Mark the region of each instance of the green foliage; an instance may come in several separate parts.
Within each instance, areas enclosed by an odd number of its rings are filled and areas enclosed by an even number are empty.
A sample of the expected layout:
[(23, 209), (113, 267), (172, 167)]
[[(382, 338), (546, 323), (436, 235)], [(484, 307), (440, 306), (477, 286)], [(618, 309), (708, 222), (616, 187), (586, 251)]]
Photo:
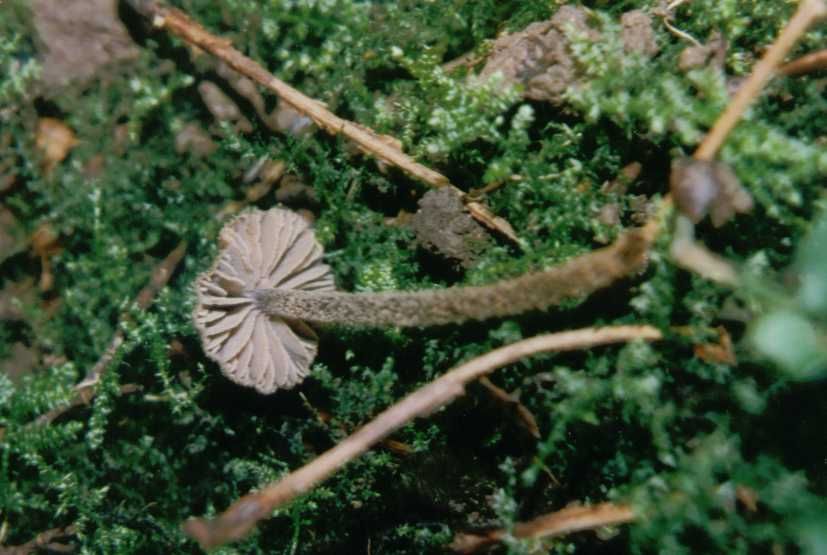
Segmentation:
[[(475, 384), (454, 404), (393, 434), (409, 448), (380, 445), (265, 522), (252, 537), (215, 553), (439, 553), (457, 531), (490, 526), (504, 528), (575, 502), (629, 501), (644, 518), (625, 529), (539, 541), (507, 537), (499, 552), (755, 553), (775, 551), (821, 553), (827, 543), (825, 449), (818, 422), (824, 422), (827, 222), (822, 212), (826, 165), (823, 84), (818, 77), (776, 79), (730, 137), (722, 154), (757, 201), (757, 210), (717, 230), (698, 225), (698, 235), (715, 250), (744, 261), (746, 286), (735, 293), (678, 269), (668, 258), (669, 231), (662, 233), (645, 272), (592, 297), (544, 314), (425, 330), (322, 329), (320, 353), (310, 378), (296, 390), (264, 397), (231, 384), (203, 354), (191, 322), (193, 280), (214, 256), (220, 207), (244, 198), (245, 174), (262, 156), (281, 161), (315, 191), (316, 230), (342, 290), (373, 291), (479, 284), (556, 264), (607, 243), (665, 193), (670, 157), (691, 151), (728, 102), (728, 78), (746, 73), (792, 12), (793, 3), (695, 0), (680, 5), (671, 23), (701, 40), (720, 30), (729, 41), (726, 68), (678, 72), (676, 59), (685, 44), (654, 19), (660, 53), (651, 59), (623, 54), (619, 13), (658, 4), (642, 0), (588, 2), (599, 41), (569, 32), (580, 79), (561, 108), (524, 100), (496, 77), (484, 82), (442, 69), (442, 64), (470, 50), (483, 56), (497, 36), (550, 16), (562, 1), (410, 0), (371, 3), (354, 0), (182, 0), (174, 3), (281, 77), (342, 115), (401, 139), (409, 151), (466, 190), (500, 184), (482, 199), (518, 231), (520, 246), (498, 241), (465, 273), (447, 271), (417, 249), (413, 232), (400, 224), (424, 190), (398, 172), (383, 173), (339, 140), (318, 133), (302, 140), (273, 134), (259, 121), (247, 136), (212, 121), (196, 90), (202, 79), (219, 81), (205, 55), (193, 55), (177, 40), (126, 19), (142, 46), (140, 58), (45, 99), (36, 99), (37, 51), (26, 3), (12, 0), (0, 8), (0, 174), (14, 172), (16, 185), (0, 197), (28, 233), (45, 223), (60, 236), (61, 251), (50, 257), (55, 288), (25, 308), (25, 321), (0, 322), (0, 362), (6, 362), (18, 342), (45, 354), (43, 368), (14, 382), (0, 374), (0, 522), (4, 546), (24, 543), (43, 530), (74, 524), (81, 553), (190, 553), (198, 549), (179, 529), (190, 515), (215, 515), (237, 498), (310, 461), (405, 395), (463, 361), (526, 336), (590, 325), (647, 322), (667, 332), (666, 340), (530, 358), (496, 372), (491, 381), (516, 394), (540, 425), (539, 441), (526, 432), (512, 412)], [(119, 331), (124, 335), (92, 402), (72, 409), (47, 426), (29, 426), (37, 417), (71, 402), (75, 387)], [(47, 173), (34, 140), (38, 116), (62, 119), (80, 140), (66, 160)], [(187, 255), (150, 308), (141, 311), (133, 302), (155, 265), (181, 241), (187, 241)], [(176, 152), (175, 135), (193, 121), (210, 130), (218, 148), (207, 157)], [(22, 252), (0, 264), (0, 288), (40, 271), (38, 259)], [(721, 326), (732, 336), (737, 361), (698, 354), (719, 343)], [(630, 161), (643, 164), (641, 176), (620, 188), (607, 186)], [(824, 30), (815, 30), (802, 41), (800, 53), (819, 46)], [(619, 222), (598, 217), (606, 209), (617, 210)], [(262, 208), (277, 204), (272, 193), (257, 202)]]
[(788, 293), (769, 287), (765, 298), (766, 312), (751, 325), (750, 341), (757, 352), (774, 362), (793, 379), (809, 379), (823, 377), (827, 372), (827, 329), (825, 329), (827, 310), (827, 268), (824, 257), (824, 246), (827, 242), (827, 217), (822, 213), (814, 223), (813, 228), (800, 244), (795, 260), (794, 267), (798, 277), (798, 286), (794, 292)]

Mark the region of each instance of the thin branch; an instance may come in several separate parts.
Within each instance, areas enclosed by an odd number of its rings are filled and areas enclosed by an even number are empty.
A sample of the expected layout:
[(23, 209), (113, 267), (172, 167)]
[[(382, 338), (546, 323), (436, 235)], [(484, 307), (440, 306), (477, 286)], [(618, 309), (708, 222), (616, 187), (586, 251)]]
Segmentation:
[[(709, 161), (713, 160), (728, 136), (751, 103), (755, 100), (769, 80), (778, 72), (786, 72), (779, 65), (802, 35), (816, 22), (827, 16), (827, 6), (823, 0), (802, 0), (796, 12), (764, 55), (755, 66), (747, 81), (739, 88), (737, 93), (698, 147), (693, 156), (696, 160)], [(694, 241), (694, 225), (681, 215), (676, 222), (675, 235), (671, 248), (672, 258), (677, 264), (706, 278), (730, 286), (736, 286), (738, 282), (737, 270), (732, 263), (710, 251), (702, 244)], [(671, 204), (671, 197), (666, 197), (665, 201)]]
[(525, 357), (547, 352), (558, 352), (589, 348), (595, 346), (637, 340), (657, 340), (663, 336), (656, 328), (644, 325), (595, 328), (587, 328), (538, 336), (501, 347), (465, 363), (412, 393), (387, 409), (366, 425), (311, 462), (258, 492), (249, 494), (241, 498), (215, 519), (193, 518), (184, 523), (184, 531), (206, 549), (242, 538), (248, 534), (259, 521), (271, 515), (273, 510), (309, 491), (393, 432), (416, 418), (429, 415), (463, 394), (466, 384)]
[(75, 551), (74, 546), (54, 542), (55, 540), (65, 538), (72, 536), (76, 533), (76, 528), (73, 524), (69, 526), (47, 530), (38, 534), (35, 538), (24, 544), (16, 546), (0, 546), (0, 555), (28, 555), (43, 550), (49, 551), (55, 553), (71, 553)]
[[(181, 241), (154, 269), (148, 282), (137, 295), (134, 302), (140, 311), (148, 308), (160, 290), (165, 287), (186, 252), (187, 245), (186, 241)], [(114, 358), (118, 350), (124, 341), (124, 335), (122, 331), (118, 330), (107, 349), (96, 363), (89, 371), (83, 381), (76, 386), (79, 393), (84, 393), (96, 385), (99, 381), (102, 374)]]
[(823, 70), (827, 67), (827, 48), (801, 57), (781, 66), (778, 71), (782, 74), (788, 76), (795, 76)]
[[(67, 404), (59, 406), (41, 415), (27, 425), (30, 427), (44, 426), (49, 424), (67, 412), (77, 407), (88, 405), (94, 396), (95, 392), (94, 386), (90, 385), (81, 389), (77, 385), (74, 397)], [(126, 395), (139, 392), (144, 388), (138, 384), (125, 384), (119, 387), (119, 395)]]
[(536, 419), (527, 407), (520, 402), (518, 398), (491, 382), (489, 378), (482, 376), (478, 381), (491, 395), (493, 399), (513, 410), (519, 421), (522, 427), (526, 429), (535, 439), (540, 439), (540, 431)]
[(558, 511), (540, 516), (530, 521), (516, 524), (512, 530), (500, 529), (479, 534), (473, 533), (457, 533), (449, 547), (457, 553), (469, 554), (501, 541), (509, 536), (521, 539), (535, 539), (557, 537), (576, 532), (632, 522), (636, 518), (632, 508), (626, 505), (618, 505), (610, 503), (602, 503), (594, 506), (570, 506)]
[(333, 135), (340, 134), (354, 142), (362, 151), (399, 168), (416, 179), (435, 187), (449, 185), (449, 181), (445, 176), (418, 163), (399, 149), (381, 140), (377, 133), (365, 127), (337, 116), (325, 108), (322, 103), (307, 96), (277, 78), (263, 67), (234, 48), (229, 40), (221, 38), (210, 33), (182, 11), (164, 5), (154, 0), (129, 0), (129, 4), (138, 12), (151, 19), (156, 27), (165, 28), (171, 33), (219, 58), (236, 71), (270, 90), (296, 110), (312, 119), (317, 125)]
[(739, 88), (737, 93), (693, 155), (696, 159), (709, 161), (715, 158), (716, 154), (731, 131), (749, 106), (756, 98), (766, 84), (772, 77), (780, 64), (800, 37), (817, 21), (827, 16), (827, 7), (823, 0), (803, 0), (798, 9), (774, 42), (757, 64), (747, 81)]
[(451, 184), (447, 177), (417, 162), (398, 147), (396, 141), (384, 140), (379, 134), (367, 127), (339, 117), (329, 110), (320, 102), (305, 95), (279, 79), (259, 64), (234, 48), (229, 40), (213, 35), (182, 11), (164, 5), (154, 0), (128, 0), (129, 4), (138, 12), (151, 19), (156, 27), (163, 28), (187, 42), (212, 54), (238, 73), (251, 79), (268, 89), (298, 112), (312, 119), (316, 125), (332, 135), (342, 135), (354, 143), (363, 153), (373, 156), (383, 163), (397, 167), (413, 178), (433, 187), (451, 187), (465, 202), (470, 214), (482, 224), (519, 245), (519, 239), (508, 222), (492, 213), (490, 209), (478, 202), (469, 201), (463, 191)]

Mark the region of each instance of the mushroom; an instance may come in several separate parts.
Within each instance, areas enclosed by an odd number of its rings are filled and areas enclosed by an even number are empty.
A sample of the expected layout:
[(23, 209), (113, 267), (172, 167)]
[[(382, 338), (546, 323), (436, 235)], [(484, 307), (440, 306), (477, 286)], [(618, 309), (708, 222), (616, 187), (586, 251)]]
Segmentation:
[(333, 324), (353, 326), (429, 326), (515, 315), (530, 310), (544, 310), (567, 299), (589, 294), (644, 266), (650, 239), (642, 230), (633, 230), (620, 237), (613, 245), (592, 252), (556, 267), (483, 286), (455, 287), (437, 290), (366, 293), (336, 292), (330, 268), (322, 262), (322, 250), (306, 221), (290, 211), (274, 208), (267, 211), (249, 210), (226, 225), (220, 234), (221, 251), (211, 269), (197, 279), (198, 300), (194, 318), (207, 353), (233, 381), (265, 393), (295, 386), (306, 376), (317, 351), (317, 337), (308, 324)]
[(227, 377), (239, 384), (256, 388), (260, 393), (271, 393), (280, 388), (291, 388), (304, 379), (317, 352), (317, 337), (311, 328), (301, 321), (264, 314), (248, 293), (261, 288), (276, 288), (312, 292), (333, 291), (334, 285), (331, 270), (322, 261), (323, 252), (307, 222), (300, 216), (287, 210), (273, 209), (268, 211), (249, 210), (226, 225), (219, 236), (220, 253), (210, 270), (201, 275), (196, 282), (197, 300), (194, 320), (208, 356), (217, 362)]

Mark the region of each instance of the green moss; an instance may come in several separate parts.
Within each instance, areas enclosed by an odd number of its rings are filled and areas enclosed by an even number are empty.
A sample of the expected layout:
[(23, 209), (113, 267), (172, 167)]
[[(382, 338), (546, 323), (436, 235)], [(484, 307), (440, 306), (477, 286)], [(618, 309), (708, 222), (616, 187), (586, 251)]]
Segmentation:
[[(603, 245), (631, 224), (642, 194), (656, 202), (666, 191), (670, 158), (691, 152), (727, 102), (726, 75), (744, 75), (793, 10), (793, 2), (695, 1), (680, 5), (672, 24), (702, 40), (719, 29), (729, 41), (726, 70), (677, 71), (676, 59), (685, 44), (654, 19), (660, 53), (652, 59), (622, 55), (618, 17), (623, 10), (656, 7), (650, 1), (589, 2), (602, 40), (570, 34), (581, 80), (562, 108), (522, 100), (516, 89), (446, 73), (440, 65), (470, 50), (484, 55), (497, 35), (551, 15), (562, 2), (436, 0), (369, 3), (354, 0), (253, 2), (184, 0), (175, 3), (301, 90), (325, 102), (338, 113), (400, 138), (410, 152), (466, 190), (502, 183), (483, 200), (519, 234), (520, 245), (498, 241), (464, 274), (448, 274), (417, 250), (412, 232), (387, 220), (413, 210), (425, 188), (396, 172), (381, 173), (372, 161), (351, 154), (343, 141), (318, 134), (301, 140), (275, 135), (258, 121), (250, 135), (213, 125), (217, 150), (207, 158), (175, 152), (175, 135), (186, 123), (213, 124), (196, 91), (201, 79), (217, 79), (205, 57), (193, 57), (179, 41), (128, 22), (144, 48), (138, 60), (106, 70), (99, 79), (35, 102), (36, 50), (25, 3), (8, 2), (0, 15), (0, 164), (10, 160), (18, 185), (0, 198), (30, 232), (46, 222), (60, 235), (61, 252), (50, 257), (56, 285), (43, 298), (60, 301), (53, 315), (41, 302), (25, 307), (26, 321), (0, 323), (0, 359), (19, 341), (50, 355), (50, 365), (16, 383), (0, 375), (0, 519), (9, 545), (24, 543), (43, 530), (76, 523), (81, 553), (197, 552), (178, 526), (188, 515), (216, 515), (235, 499), (316, 457), (398, 399), (459, 363), (504, 344), (540, 333), (598, 324), (651, 323), (668, 333), (665, 341), (530, 358), (500, 370), (491, 380), (518, 395), (539, 422), (541, 438), (534, 440), (507, 409), (474, 384), (456, 403), (395, 433), (410, 452), (379, 446), (267, 521), (250, 538), (215, 553), (246, 553), (437, 552), (458, 532), (484, 524), (506, 527), (576, 501), (631, 500), (645, 518), (621, 531), (538, 542), (509, 538), (501, 552), (719, 552), (750, 553), (775, 549), (817, 554), (824, 544), (825, 448), (817, 423), (824, 421), (822, 356), (824, 327), (822, 183), (826, 169), (823, 85), (818, 75), (775, 80), (729, 138), (721, 154), (756, 200), (757, 209), (718, 230), (701, 223), (697, 233), (711, 248), (744, 262), (745, 286), (734, 293), (680, 270), (668, 259), (669, 231), (660, 238), (646, 271), (588, 299), (542, 314), (426, 330), (324, 330), (314, 373), (299, 389), (265, 398), (231, 384), (203, 354), (190, 320), (195, 275), (210, 264), (220, 223), (213, 215), (225, 202), (244, 198), (244, 173), (263, 156), (281, 160), (316, 191), (316, 227), (339, 286), (348, 290), (383, 290), (479, 284), (553, 265)], [(44, 427), (27, 427), (35, 417), (69, 402), (78, 383), (119, 330), (125, 335), (94, 400)], [(58, 117), (73, 129), (80, 143), (52, 173), (45, 173), (34, 139), (38, 116)], [(138, 310), (132, 302), (159, 260), (184, 239), (188, 254), (149, 310)], [(696, 355), (696, 346), (718, 341), (717, 327), (725, 326), (735, 343), (736, 366)], [(38, 260), (23, 252), (0, 264), (0, 287), (39, 271)], [(801, 333), (784, 342), (772, 330), (782, 317), (813, 332), (810, 352), (801, 349)], [(629, 162), (641, 162), (643, 171), (624, 191), (607, 186)], [(807, 35), (797, 52), (812, 50), (822, 42), (823, 29)], [(755, 513), (738, 498), (739, 486), (758, 496)], [(617, 209), (621, 223), (597, 217), (606, 206)], [(277, 203), (271, 194), (257, 203), (264, 208)], [(124, 385), (140, 386), (136, 393), (118, 394)]]

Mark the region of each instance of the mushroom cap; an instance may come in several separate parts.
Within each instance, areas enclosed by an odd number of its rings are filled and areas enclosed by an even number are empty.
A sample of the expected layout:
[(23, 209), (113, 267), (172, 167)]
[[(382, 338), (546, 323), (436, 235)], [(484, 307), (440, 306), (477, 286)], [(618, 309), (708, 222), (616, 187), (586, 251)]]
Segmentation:
[(333, 291), (335, 287), (330, 267), (322, 262), (323, 250), (306, 220), (293, 212), (276, 207), (265, 211), (255, 209), (246, 211), (225, 225), (219, 236), (220, 251), (211, 269), (200, 275), (196, 281), (197, 303), (194, 313), (194, 322), (208, 356), (219, 364), (224, 374), (236, 383), (254, 388), (265, 395), (282, 388), (291, 388), (304, 380), (317, 353), (317, 337), (311, 328), (303, 322), (283, 319), (263, 313), (247, 292), (263, 288), (295, 289), (311, 291)]

